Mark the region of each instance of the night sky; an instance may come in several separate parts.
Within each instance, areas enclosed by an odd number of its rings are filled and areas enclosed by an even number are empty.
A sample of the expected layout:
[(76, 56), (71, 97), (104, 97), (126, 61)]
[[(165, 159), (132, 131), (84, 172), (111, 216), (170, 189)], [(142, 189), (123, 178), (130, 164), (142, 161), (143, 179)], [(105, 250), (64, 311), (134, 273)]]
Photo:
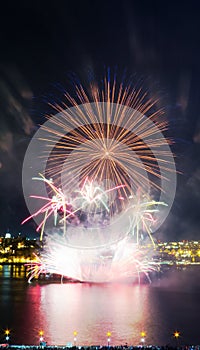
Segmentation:
[(67, 88), (70, 84), (70, 77), (75, 73), (83, 82), (91, 72), (98, 77), (103, 77), (106, 67), (121, 73), (126, 70), (126, 74), (145, 81), (156, 90), (162, 101), (169, 124), (169, 133), (174, 139), (173, 151), (176, 157), (176, 164), (179, 172), (176, 198), (170, 214), (160, 230), (158, 235), (161, 240), (182, 239), (193, 239), (200, 240), (200, 90), (200, 8), (198, 1), (65, 1), (11, 1), (1, 6), (0, 17), (0, 179), (0, 235), (9, 228), (11, 233), (33, 234), (35, 226), (32, 222), (23, 227), (19, 224), (28, 214), (22, 194), (21, 177), (21, 169), (24, 155), (28, 144), (39, 124), (43, 122), (48, 100), (56, 93), (58, 83)]

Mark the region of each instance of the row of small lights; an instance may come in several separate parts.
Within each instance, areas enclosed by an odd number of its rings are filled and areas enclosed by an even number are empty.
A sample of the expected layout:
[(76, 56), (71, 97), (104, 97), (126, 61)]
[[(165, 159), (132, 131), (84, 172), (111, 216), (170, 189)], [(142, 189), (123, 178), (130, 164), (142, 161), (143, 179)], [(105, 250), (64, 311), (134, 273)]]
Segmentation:
[[(145, 331), (141, 331), (143, 332), (140, 332), (141, 340), (142, 343), (145, 343), (146, 336), (146, 332)], [(110, 346), (111, 336), (112, 335), (110, 331), (109, 331), (106, 333), (107, 337), (107, 343), (108, 347)], [(39, 337), (40, 342), (43, 342), (44, 340), (44, 332), (45, 331), (41, 330), (39, 332), (40, 339)], [(5, 338), (7, 342), (9, 341), (10, 337), (9, 338), (10, 332), (10, 330), (8, 329), (6, 329), (5, 332), (6, 337)], [(177, 339), (180, 337), (180, 333), (179, 331), (175, 331), (173, 334), (174, 338)], [(77, 336), (78, 332), (76, 331), (73, 332), (74, 338), (74, 344), (76, 347)]]

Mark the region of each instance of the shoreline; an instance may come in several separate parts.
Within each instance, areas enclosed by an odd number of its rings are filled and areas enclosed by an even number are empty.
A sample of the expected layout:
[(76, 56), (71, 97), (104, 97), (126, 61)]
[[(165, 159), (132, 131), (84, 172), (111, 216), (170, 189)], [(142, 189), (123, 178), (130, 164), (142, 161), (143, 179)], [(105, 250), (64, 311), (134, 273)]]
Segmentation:
[(112, 345), (82, 345), (78, 346), (68, 345), (47, 345), (44, 341), (44, 345), (27, 345), (9, 344), (0, 344), (0, 349), (33, 349), (31, 350), (38, 349), (56, 349), (60, 350), (67, 349), (77, 350), (75, 349), (82, 350), (104, 350), (108, 349), (119, 350), (126, 350), (124, 349), (131, 350), (143, 349), (162, 350), (200, 350), (200, 345), (193, 345), (195, 344), (189, 345), (175, 345), (171, 344), (163, 345), (143, 345), (145, 344), (137, 345)]

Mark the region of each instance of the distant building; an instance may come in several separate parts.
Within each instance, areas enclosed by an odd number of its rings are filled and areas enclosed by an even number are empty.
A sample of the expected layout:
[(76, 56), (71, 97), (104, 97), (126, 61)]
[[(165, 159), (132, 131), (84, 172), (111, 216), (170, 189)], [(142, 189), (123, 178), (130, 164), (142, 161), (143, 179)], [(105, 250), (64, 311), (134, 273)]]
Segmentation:
[(8, 232), (5, 234), (5, 238), (11, 238), (11, 234), (12, 233)]

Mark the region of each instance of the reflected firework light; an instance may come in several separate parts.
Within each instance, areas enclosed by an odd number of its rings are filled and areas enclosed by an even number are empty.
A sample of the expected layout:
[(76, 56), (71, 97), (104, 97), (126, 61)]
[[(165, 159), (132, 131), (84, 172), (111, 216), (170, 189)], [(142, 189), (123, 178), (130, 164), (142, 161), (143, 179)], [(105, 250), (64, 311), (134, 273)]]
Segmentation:
[[(23, 186), (25, 198), (31, 215), (24, 222), (32, 218), (36, 221), (42, 237), (44, 233), (51, 233), (48, 238), (46, 252), (42, 258), (42, 268), (49, 270), (49, 258), (52, 262), (53, 270), (68, 277), (80, 280), (95, 281), (114, 280), (118, 274), (119, 279), (131, 273), (145, 271), (149, 263), (138, 263), (144, 260), (139, 253), (139, 246), (144, 236), (149, 237), (151, 244), (154, 244), (152, 233), (158, 229), (168, 214), (174, 199), (176, 184), (176, 175), (174, 161), (167, 141), (161, 133), (168, 127), (161, 117), (162, 111), (155, 109), (157, 102), (147, 98), (147, 94), (130, 86), (125, 87), (121, 82), (118, 86), (115, 80), (111, 82), (109, 76), (104, 81), (103, 89), (99, 89), (93, 82), (88, 93), (80, 85), (76, 86), (77, 100), (66, 93), (64, 97), (66, 102), (54, 106), (57, 114), (48, 116), (48, 120), (40, 128), (30, 143), (25, 157), (23, 169)], [(61, 250), (58, 236), (65, 250), (65, 254), (72, 258), (68, 261), (60, 262), (59, 257), (55, 252), (54, 245)], [(39, 195), (35, 195), (30, 184), (30, 179), (35, 177), (38, 173), (42, 174), (39, 182), (38, 191)], [(38, 204), (37, 211), (33, 202), (30, 197), (36, 197)], [(108, 260), (106, 252), (115, 250)], [(129, 249), (133, 244), (137, 244), (137, 249)], [(55, 218), (51, 229), (51, 217)], [(67, 102), (72, 106), (68, 109)], [(121, 271), (121, 265), (126, 267)], [(109, 279), (106, 272), (109, 272)]]

